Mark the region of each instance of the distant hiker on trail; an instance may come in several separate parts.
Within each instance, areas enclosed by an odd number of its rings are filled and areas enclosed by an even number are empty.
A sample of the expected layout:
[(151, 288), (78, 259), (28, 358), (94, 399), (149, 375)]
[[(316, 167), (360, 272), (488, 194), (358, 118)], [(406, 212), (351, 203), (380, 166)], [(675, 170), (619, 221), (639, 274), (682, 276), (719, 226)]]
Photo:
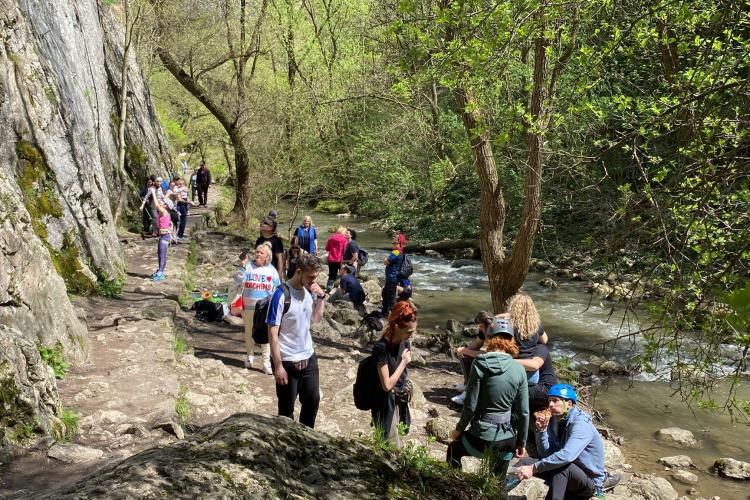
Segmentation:
[(277, 222), (271, 218), (265, 218), (260, 223), (259, 228), (260, 234), (255, 243), (256, 247), (261, 244), (267, 242), (270, 244), (272, 251), (272, 263), (280, 276), (285, 276), (286, 262), (284, 251), (283, 243), (280, 237), (276, 234)]
[(309, 215), (303, 216), (303, 223), (297, 227), (295, 234), (301, 238), (301, 248), (311, 254), (316, 255), (318, 251), (318, 244), (316, 230)]
[(317, 257), (304, 253), (298, 260), (295, 275), (285, 283), (289, 286), (290, 300), (288, 311), (284, 314), (285, 302), (285, 294), (282, 287), (277, 288), (270, 303), (267, 320), (278, 402), (278, 415), (293, 418), (295, 402), (299, 395), (301, 405), (299, 422), (313, 429), (320, 401), (318, 364), (310, 332), (310, 324), (319, 322), (322, 318), (325, 302), (325, 293), (315, 281), (321, 269)]
[(170, 245), (173, 228), (169, 212), (166, 206), (161, 204), (157, 204), (158, 215), (159, 213), (157, 224), (159, 233), (159, 237), (157, 245), (158, 269), (151, 277), (154, 282), (165, 280), (166, 276), (164, 273), (167, 262), (167, 253)]
[(451, 398), (453, 402), (459, 405), (463, 405), (466, 395), (466, 387), (471, 371), (471, 367), (476, 357), (484, 352), (481, 350), (485, 343), (489, 329), (493, 326), (495, 318), (492, 313), (485, 311), (480, 311), (472, 322), (478, 326), (478, 335), (472, 340), (468, 346), (461, 346), (456, 349), (456, 354), (459, 360), (463, 376), (463, 384), (458, 384), (456, 387), (460, 394)]
[(372, 396), (377, 399), (371, 411), (373, 426), (381, 430), (384, 438), (400, 447), (399, 424), (408, 432), (411, 421), (411, 414), (409, 406), (414, 389), (408, 378), (408, 365), (411, 360), (410, 341), (417, 329), (417, 312), (408, 302), (401, 302), (395, 306), (388, 318), (388, 324), (382, 338), (373, 346), (372, 355), (377, 367), (380, 384), (379, 390)]
[(399, 281), (399, 271), (405, 255), (399, 249), (399, 244), (397, 238), (394, 238), (392, 242), (392, 252), (385, 258), (383, 262), (385, 266), (385, 283), (382, 290), (382, 299), (383, 301), (381, 310), (384, 315), (388, 315), (395, 305), (397, 297), (397, 288)]
[(347, 227), (345, 235), (348, 240), (343, 256), (342, 263), (351, 266), (353, 270), (352, 274), (357, 275), (359, 268), (359, 246), (356, 240), (357, 236), (356, 230)]
[(615, 486), (620, 480), (619, 474), (610, 476), (606, 473), (604, 463), (604, 448), (602, 438), (593, 423), (590, 415), (577, 406), (577, 395), (574, 388), (568, 384), (558, 384), (551, 387), (549, 393), (549, 401), (550, 419), (540, 412), (536, 416), (535, 426), (537, 431), (536, 443), (541, 459), (528, 458), (521, 460), (517, 466), (518, 476), (521, 480), (536, 476), (544, 480), (549, 488), (546, 499), (551, 500), (562, 500), (566, 498), (586, 498), (603, 495), (605, 491)]
[(504, 481), (512, 456), (524, 457), (529, 418), (527, 380), (523, 368), (512, 359), (517, 355), (518, 348), (514, 341), (512, 328), (508, 320), (498, 318), (487, 333), (487, 352), (477, 356), (472, 365), (466, 391), (466, 399), (460, 419), (451, 435), (451, 442), (447, 448), (446, 460), (451, 467), (461, 469), (461, 457), (470, 455), (479, 458), (489, 452), (492, 456), (493, 472), (500, 481)]
[(341, 266), (338, 274), (340, 278), (340, 287), (329, 297), (329, 302), (333, 302), (347, 300), (351, 301), (359, 313), (364, 316), (366, 313), (364, 306), (366, 296), (365, 292), (350, 266), (345, 264)]
[[(253, 330), (253, 321), (256, 302), (272, 294), (275, 289), (280, 285), (280, 279), (276, 270), (271, 264), (271, 247), (267, 242), (256, 247), (253, 260), (249, 259), (246, 252), (241, 255), (244, 266), (235, 277), (235, 282), (243, 284), (242, 298), (243, 306), (242, 316), (244, 323), (245, 342), (247, 358), (244, 363), (245, 367), (249, 369), (253, 367), (255, 356), (255, 341), (252, 336)], [(263, 359), (263, 372), (269, 375), (273, 373), (270, 358), (270, 344), (261, 344)]]
[(330, 236), (324, 248), (328, 253), (327, 259), (329, 272), (326, 288), (326, 292), (330, 292), (333, 287), (338, 274), (339, 269), (342, 263), (345, 249), (348, 243), (346, 235), (347, 229), (341, 225), (332, 236)]
[(197, 172), (193, 172), (190, 177), (189, 184), (190, 189), (191, 187), (191, 202), (194, 203), (196, 198), (196, 194), (198, 189), (197, 182)]
[(146, 186), (142, 189), (140, 194), (142, 201), (140, 208), (142, 212), (143, 233), (152, 235), (153, 236), (158, 236), (157, 229), (156, 189), (156, 178), (152, 175), (150, 175), (147, 180)]
[(177, 199), (176, 209), (180, 216), (179, 225), (179, 229), (177, 235), (178, 241), (184, 240), (184, 235), (188, 214), (189, 207), (188, 198), (188, 192), (183, 179), (178, 179), (175, 191)]
[(204, 161), (202, 161), (196, 173), (196, 181), (198, 192), (199, 204), (205, 208), (207, 205), (207, 195), (209, 187), (212, 182), (212, 176)]
[(290, 242), (290, 246), (286, 254), (286, 279), (291, 279), (296, 271), (297, 261), (300, 255), (308, 253), (301, 248), (301, 239), (296, 235), (291, 237)]

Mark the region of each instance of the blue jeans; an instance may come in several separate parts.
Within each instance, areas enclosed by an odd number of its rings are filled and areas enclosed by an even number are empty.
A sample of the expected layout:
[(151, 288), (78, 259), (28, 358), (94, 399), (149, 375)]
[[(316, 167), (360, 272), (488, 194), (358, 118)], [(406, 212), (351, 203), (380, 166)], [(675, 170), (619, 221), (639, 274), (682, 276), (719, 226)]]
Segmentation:
[(188, 210), (188, 206), (187, 202), (180, 202), (176, 204), (176, 209), (180, 216), (179, 225), (177, 236), (180, 238), (183, 238), (186, 225)]

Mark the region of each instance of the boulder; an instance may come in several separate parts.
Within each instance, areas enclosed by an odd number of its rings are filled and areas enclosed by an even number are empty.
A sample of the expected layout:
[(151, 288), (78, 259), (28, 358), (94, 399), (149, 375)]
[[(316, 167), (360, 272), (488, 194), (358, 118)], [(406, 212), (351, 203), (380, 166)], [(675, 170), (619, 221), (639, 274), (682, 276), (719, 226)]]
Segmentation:
[(609, 469), (614, 469), (621, 468), (625, 463), (625, 458), (622, 452), (618, 446), (612, 442), (608, 440), (603, 440), (604, 450), (605, 466)]
[(519, 483), (508, 492), (508, 500), (540, 500), (544, 499), (547, 493), (548, 489), (544, 481), (533, 476), (532, 478), (524, 480)]
[(596, 282), (589, 284), (588, 289), (589, 293), (601, 298), (607, 298), (613, 293), (613, 288), (609, 284), (602, 282), (599, 283)]
[(425, 429), (428, 435), (436, 438), (440, 443), (448, 444), (450, 440), (451, 431), (455, 430), (456, 424), (455, 420), (444, 417), (429, 418), (425, 424)]
[(539, 284), (543, 287), (553, 289), (557, 288), (558, 286), (557, 282), (555, 282), (552, 278), (546, 277), (539, 281)]
[(422, 409), (428, 403), (421, 388), (416, 382), (412, 381), (413, 391), (412, 401), (411, 404), (414, 409)]
[(692, 460), (688, 455), (678, 455), (676, 456), (662, 457), (657, 461), (667, 467), (672, 468), (686, 468), (694, 466)]
[(355, 326), (359, 325), (361, 321), (361, 317), (359, 313), (354, 309), (342, 308), (337, 308), (333, 315), (333, 319), (339, 323), (350, 326)]
[(362, 286), (366, 294), (367, 300), (372, 303), (382, 302), (382, 290), (377, 280), (368, 280), (370, 281), (363, 282)]
[(325, 498), (333, 500), (354, 498), (371, 499), (387, 497), (389, 493), (402, 498), (429, 498), (443, 491), (449, 498), (466, 491), (471, 496), (478, 496), (464, 480), (447, 475), (431, 478), (427, 494), (412, 474), (395, 467), (388, 459), (359, 442), (340, 437), (334, 437), (306, 427), (286, 418), (237, 413), (220, 423), (205, 426), (185, 440), (161, 448), (151, 448), (117, 463), (106, 466), (93, 475), (42, 496), (49, 499), (98, 498), (105, 496), (110, 499), (153, 498), (193, 499), (198, 498)]
[(447, 330), (452, 333), (458, 333), (462, 331), (462, 328), (461, 323), (454, 319), (450, 319), (447, 321), (446, 328)]
[(465, 259), (457, 259), (452, 262), (451, 265), (452, 268), (460, 268), (470, 266), (477, 264), (477, 261), (470, 259), (472, 258), (467, 258)]
[(173, 421), (169, 421), (161, 423), (154, 426), (153, 429), (160, 429), (176, 437), (181, 440), (185, 438), (185, 434), (183, 429), (181, 425)]
[(635, 500), (677, 500), (679, 495), (669, 481), (660, 477), (648, 474), (635, 476), (613, 488), (613, 494), (623, 496)]
[(694, 448), (699, 446), (698, 442), (694, 437), (691, 431), (686, 430), (675, 427), (663, 428), (656, 432), (656, 439), (661, 442), (668, 445), (680, 448)]
[(428, 249), (429, 250), (425, 250), (424, 255), (431, 257), (437, 258), (441, 258), (444, 256), (438, 252), (434, 250)]
[(48, 450), (47, 456), (49, 457), (66, 463), (73, 464), (81, 463), (99, 459), (103, 457), (103, 451), (98, 449), (90, 448), (75, 444), (57, 444)]
[(719, 475), (728, 478), (745, 480), (750, 479), (750, 463), (730, 458), (720, 458), (714, 463), (714, 468)]
[(609, 376), (610, 375), (628, 375), (629, 371), (627, 367), (616, 362), (611, 360), (608, 360), (601, 364), (598, 368), (600, 374)]
[(687, 471), (681, 470), (677, 470), (672, 473), (672, 478), (676, 481), (680, 483), (690, 485), (698, 483), (698, 476), (695, 474)]

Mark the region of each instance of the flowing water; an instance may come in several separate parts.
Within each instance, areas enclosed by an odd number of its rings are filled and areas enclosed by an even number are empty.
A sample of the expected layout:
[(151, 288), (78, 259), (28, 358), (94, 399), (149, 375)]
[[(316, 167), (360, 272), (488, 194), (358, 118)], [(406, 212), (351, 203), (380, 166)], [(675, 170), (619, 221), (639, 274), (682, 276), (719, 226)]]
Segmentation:
[[(616, 379), (605, 385), (597, 385), (595, 407), (605, 413), (607, 424), (626, 439), (623, 450), (636, 471), (653, 473), (668, 478), (670, 473), (663, 470), (656, 462), (659, 457), (688, 454), (697, 467), (699, 496), (717, 495), (724, 499), (750, 499), (747, 482), (721, 479), (710, 473), (710, 468), (718, 457), (730, 457), (750, 462), (750, 427), (745, 423), (732, 422), (729, 415), (688, 409), (665, 381), (638, 375), (635, 380)], [(638, 330), (638, 313), (612, 312), (611, 303), (592, 298), (586, 291), (585, 283), (558, 279), (558, 289), (548, 289), (537, 284), (544, 275), (530, 272), (521, 290), (533, 297), (547, 332), (553, 357), (569, 357), (573, 365), (586, 361), (593, 353), (624, 362), (637, 346), (626, 333)], [(455, 269), (447, 259), (413, 255), (414, 273), (412, 279), (415, 290), (414, 298), (420, 307), (420, 330), (444, 326), (449, 318), (466, 322), (482, 309), (491, 309), (491, 302), (486, 277), (480, 261)], [(389, 237), (383, 232), (371, 228), (366, 220), (339, 218), (333, 215), (312, 212), (313, 221), (320, 233), (319, 248), (324, 247), (329, 227), (343, 225), (357, 229), (359, 245), (369, 251), (370, 260), (365, 272), (377, 276), (383, 271), (382, 260), (389, 250)], [(690, 430), (702, 441), (702, 448), (693, 450), (682, 450), (658, 444), (654, 438), (654, 432), (663, 427), (678, 427)], [(738, 394), (741, 399), (750, 399), (750, 391), (745, 385)], [(689, 488), (672, 481), (679, 494), (686, 494)], [(279, 211), (282, 219), (290, 210), (283, 208)]]

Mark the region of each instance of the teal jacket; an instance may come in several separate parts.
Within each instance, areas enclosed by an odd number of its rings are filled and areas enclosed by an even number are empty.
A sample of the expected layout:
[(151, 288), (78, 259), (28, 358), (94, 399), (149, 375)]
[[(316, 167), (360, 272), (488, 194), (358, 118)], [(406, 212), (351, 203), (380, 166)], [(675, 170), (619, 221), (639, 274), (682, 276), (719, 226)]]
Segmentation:
[[(491, 442), (503, 440), (512, 436), (514, 431), (517, 438), (516, 447), (525, 446), (529, 422), (528, 391), (527, 377), (524, 368), (509, 355), (503, 352), (488, 352), (475, 357), (468, 382), (462, 415), (457, 425), (456, 429), (462, 432), (469, 426), (468, 432), (484, 441)], [(513, 415), (512, 424), (498, 429), (497, 425), (479, 420), (479, 416), (485, 413), (501, 413), (511, 410)]]

